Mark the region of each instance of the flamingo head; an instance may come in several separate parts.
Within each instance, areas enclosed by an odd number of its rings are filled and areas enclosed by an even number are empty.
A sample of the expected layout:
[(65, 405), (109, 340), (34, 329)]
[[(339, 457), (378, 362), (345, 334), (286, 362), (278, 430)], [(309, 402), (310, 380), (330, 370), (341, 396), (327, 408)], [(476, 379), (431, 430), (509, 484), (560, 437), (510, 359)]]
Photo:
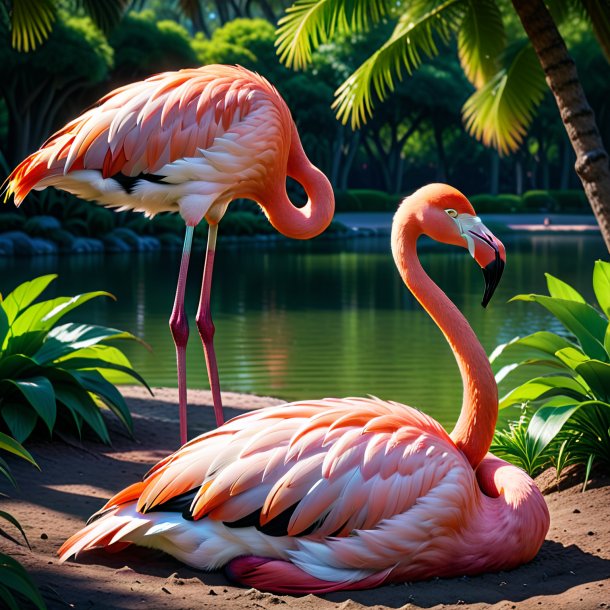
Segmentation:
[(505, 247), (482, 222), (467, 198), (455, 188), (445, 184), (430, 184), (418, 190), (405, 200), (398, 210), (396, 218), (402, 226), (417, 226), (420, 232), (437, 241), (466, 248), (482, 269), (486, 285), (482, 303), (483, 308), (487, 306), (500, 280), (506, 261)]

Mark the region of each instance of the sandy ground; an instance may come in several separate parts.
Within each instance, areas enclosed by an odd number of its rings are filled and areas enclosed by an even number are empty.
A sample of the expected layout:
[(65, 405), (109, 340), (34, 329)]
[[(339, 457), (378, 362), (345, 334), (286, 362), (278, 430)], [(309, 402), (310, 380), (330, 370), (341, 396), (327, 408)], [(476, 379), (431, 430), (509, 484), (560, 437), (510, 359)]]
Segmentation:
[[(535, 561), (510, 572), (382, 587), (374, 590), (299, 597), (273, 595), (232, 586), (221, 572), (209, 573), (190, 569), (162, 553), (133, 548), (116, 554), (96, 552), (59, 566), (55, 552), (113, 492), (141, 478), (151, 465), (177, 447), (176, 390), (157, 389), (153, 400), (139, 388), (123, 389), (134, 415), (136, 440), (129, 439), (114, 422), (110, 425), (114, 446), (108, 447), (89, 441), (30, 444), (29, 448), (41, 467), (41, 473), (16, 459), (10, 462), (20, 486), (1, 506), (19, 519), (30, 539), (31, 551), (0, 536), (0, 551), (9, 553), (26, 565), (51, 608), (106, 609), (188, 609), (229, 608), (238, 610), (282, 607), (300, 610), (408, 608), (530, 609), (534, 608), (577, 609), (610, 608), (610, 479), (599, 476), (584, 494), (576, 482), (568, 479), (557, 493), (552, 476), (548, 473), (540, 479), (552, 517), (550, 533)], [(208, 391), (190, 392), (189, 426), (192, 436), (214, 425)], [(230, 417), (248, 409), (281, 402), (274, 399), (226, 393), (224, 399)]]

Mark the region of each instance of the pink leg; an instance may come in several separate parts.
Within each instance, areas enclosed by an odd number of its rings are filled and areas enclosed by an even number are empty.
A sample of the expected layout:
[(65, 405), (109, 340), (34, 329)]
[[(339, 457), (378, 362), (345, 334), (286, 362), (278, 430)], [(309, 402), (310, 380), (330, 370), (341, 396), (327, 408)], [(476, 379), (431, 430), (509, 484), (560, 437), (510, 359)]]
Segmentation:
[(387, 569), (373, 574), (361, 580), (353, 582), (345, 581), (341, 582), (325, 581), (312, 576), (290, 562), (282, 560), (255, 556), (244, 556), (233, 559), (225, 567), (225, 573), (229, 579), (238, 583), (264, 591), (276, 593), (286, 593), (296, 595), (329, 593), (334, 591), (367, 589), (381, 586), (389, 577), (391, 570)]
[(186, 375), (186, 347), (189, 333), (188, 322), (184, 307), (184, 296), (194, 227), (187, 225), (174, 304), (169, 324), (176, 348), (178, 381), (179, 403), (180, 435), (181, 446), (187, 442), (187, 398)]
[(210, 225), (209, 229), (200, 301), (196, 317), (196, 323), (203, 343), (216, 421), (217, 426), (221, 426), (224, 422), (217, 363), (213, 343), (215, 328), (211, 316), (210, 300), (217, 231), (219, 225)]

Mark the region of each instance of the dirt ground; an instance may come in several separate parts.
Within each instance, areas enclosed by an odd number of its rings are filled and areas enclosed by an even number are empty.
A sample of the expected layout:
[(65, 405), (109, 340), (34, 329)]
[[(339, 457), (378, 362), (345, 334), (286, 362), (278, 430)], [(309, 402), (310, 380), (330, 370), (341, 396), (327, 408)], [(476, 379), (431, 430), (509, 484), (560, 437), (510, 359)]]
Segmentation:
[[(551, 515), (551, 530), (535, 561), (509, 572), (382, 587), (374, 590), (299, 597), (274, 595), (232, 586), (221, 572), (198, 572), (163, 554), (133, 547), (115, 555), (97, 551), (61, 565), (57, 563), (56, 550), (112, 493), (141, 478), (150, 466), (178, 446), (177, 390), (156, 389), (154, 399), (138, 388), (123, 388), (134, 417), (136, 441), (127, 437), (117, 424), (111, 424), (112, 448), (91, 441), (30, 444), (29, 448), (41, 468), (40, 472), (19, 460), (11, 460), (11, 467), (20, 487), (1, 506), (18, 518), (30, 539), (31, 551), (0, 536), (0, 551), (9, 553), (27, 566), (51, 609), (191, 609), (231, 608), (235, 610), (282, 607), (300, 610), (409, 608), (442, 609), (450, 608), (523, 610), (537, 608), (589, 610), (595, 608), (610, 608), (610, 479), (598, 474), (589, 489), (582, 494), (576, 477), (565, 480), (557, 492), (552, 473), (545, 473), (538, 481), (546, 496)], [(193, 436), (214, 426), (209, 392), (196, 391), (189, 393), (189, 432)], [(229, 417), (244, 410), (281, 402), (275, 399), (226, 393), (224, 397)]]

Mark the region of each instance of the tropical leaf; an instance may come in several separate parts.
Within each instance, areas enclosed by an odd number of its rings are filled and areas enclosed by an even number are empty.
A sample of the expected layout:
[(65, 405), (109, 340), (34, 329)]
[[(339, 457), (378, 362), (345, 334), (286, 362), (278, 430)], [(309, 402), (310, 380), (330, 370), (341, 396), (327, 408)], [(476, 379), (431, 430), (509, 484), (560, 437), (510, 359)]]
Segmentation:
[(29, 437), (34, 429), (38, 419), (36, 412), (29, 408), (24, 408), (24, 405), (16, 402), (9, 402), (2, 405), (0, 412), (13, 437), (19, 442), (22, 443)]
[(531, 295), (517, 295), (510, 301), (533, 301), (543, 306), (555, 316), (578, 340), (584, 351), (591, 357), (604, 361), (607, 357), (603, 344), (608, 323), (593, 307), (587, 304), (543, 295), (529, 294)]
[(96, 291), (81, 294), (71, 297), (59, 297), (55, 299), (44, 301), (30, 306), (17, 318), (11, 328), (11, 334), (18, 335), (32, 330), (39, 331), (48, 331), (65, 315), (74, 309), (92, 299), (103, 296), (109, 297), (115, 299), (113, 295), (104, 291)]
[(12, 325), (17, 316), (37, 299), (48, 286), (53, 281), (57, 278), (57, 274), (48, 274), (50, 275), (41, 276), (30, 281), (26, 281), (13, 290), (2, 302), (2, 307), (6, 313), (9, 325)]
[(79, 0), (80, 3), (94, 22), (102, 31), (107, 32), (111, 31), (121, 20), (131, 0), (105, 0), (101, 3), (100, 0)]
[(288, 66), (297, 69), (305, 68), (311, 62), (313, 50), (320, 45), (330, 40), (337, 31), (345, 33), (355, 31), (364, 31), (371, 25), (379, 22), (388, 12), (393, 3), (388, 0), (298, 0), (286, 10), (286, 15), (278, 21), (276, 46), (280, 60)]
[(501, 400), (498, 407), (502, 409), (512, 405), (536, 401), (555, 396), (563, 396), (572, 398), (578, 401), (583, 401), (588, 399), (587, 390), (576, 380), (570, 377), (564, 376), (545, 376), (532, 379), (512, 390), (505, 396)]
[(394, 80), (397, 76), (401, 80), (403, 68), (410, 73), (422, 64), (422, 55), (430, 58), (438, 55), (438, 43), (447, 44), (450, 38), (459, 28), (467, 7), (467, 0), (448, 0), (434, 3), (434, 8), (430, 9), (431, 3), (420, 1), (409, 4), (402, 13), (392, 34), (386, 43), (369, 58), (338, 88), (333, 106), (339, 120), (345, 124), (350, 121), (352, 128), (356, 129), (372, 115), (374, 105), (373, 92), (382, 102), (395, 87)]
[(54, 0), (12, 0), (11, 23), (12, 35), (11, 42), (13, 47), (19, 51), (27, 52), (33, 50), (47, 38), (52, 29), (56, 16), (56, 6)]
[(610, 263), (599, 260), (595, 262), (593, 274), (593, 288), (598, 302), (603, 312), (610, 318)]
[(585, 299), (583, 298), (581, 294), (568, 284), (546, 272), (545, 275), (547, 281), (547, 285), (550, 296), (561, 299), (574, 301), (582, 303), (586, 303)]
[(20, 533), (29, 548), (31, 548), (25, 532), (17, 519), (13, 517), (10, 513), (0, 510), (0, 518), (5, 520), (12, 524)]
[(1, 432), (0, 433), (0, 449), (7, 451), (16, 455), (24, 459), (32, 464), (38, 468), (37, 464), (29, 452), (24, 448), (19, 443), (9, 436)]
[(36, 586), (30, 578), (25, 569), (17, 561), (5, 554), (0, 554), (0, 587), (6, 590), (13, 591), (24, 597), (34, 605), (38, 610), (45, 610), (46, 606)]
[(506, 46), (506, 39), (502, 15), (496, 0), (470, 0), (458, 33), (458, 53), (461, 64), (467, 77), (475, 87), (480, 88), (495, 75), (499, 67), (499, 57)]
[(40, 364), (45, 364), (59, 359), (78, 350), (89, 347), (110, 339), (126, 339), (139, 340), (130, 333), (110, 328), (93, 325), (69, 323), (57, 327), (49, 331), (41, 348), (33, 355), (33, 359)]
[(527, 435), (528, 441), (532, 443), (535, 452), (539, 454), (546, 449), (549, 444), (557, 435), (571, 416), (579, 409), (582, 403), (573, 403), (554, 406), (544, 406), (538, 409), (530, 421), (527, 431)]
[(522, 358), (543, 358), (554, 357), (557, 351), (568, 347), (576, 348), (575, 344), (566, 339), (548, 331), (539, 331), (524, 337), (517, 337), (509, 342), (500, 345), (495, 348), (489, 358), (493, 366), (500, 362), (503, 357), (512, 356)]
[(3, 344), (9, 330), (9, 324), (7, 315), (0, 302), (0, 349)]
[(610, 0), (578, 0), (582, 5), (586, 14), (590, 21), (594, 33), (598, 41), (607, 60), (610, 62)]
[(100, 439), (106, 444), (110, 444), (110, 440), (107, 428), (99, 409), (87, 391), (78, 386), (63, 384), (55, 388), (57, 401), (61, 403), (73, 413), (77, 415), (90, 426)]
[(463, 116), (468, 132), (488, 146), (493, 146), (502, 154), (517, 151), (533, 118), (535, 108), (539, 105), (547, 89), (544, 75), (533, 47), (528, 43), (523, 42), (512, 46), (507, 56), (507, 65), (503, 68), (481, 88), (476, 91), (465, 103), (462, 109)]
[(48, 427), (50, 432), (52, 432), (56, 417), (56, 407), (55, 396), (52, 384), (46, 377), (33, 377), (32, 378), (15, 380), (11, 379), (7, 379), (0, 381), (0, 386), (4, 393), (12, 387), (22, 394), (26, 400), (32, 407)]

